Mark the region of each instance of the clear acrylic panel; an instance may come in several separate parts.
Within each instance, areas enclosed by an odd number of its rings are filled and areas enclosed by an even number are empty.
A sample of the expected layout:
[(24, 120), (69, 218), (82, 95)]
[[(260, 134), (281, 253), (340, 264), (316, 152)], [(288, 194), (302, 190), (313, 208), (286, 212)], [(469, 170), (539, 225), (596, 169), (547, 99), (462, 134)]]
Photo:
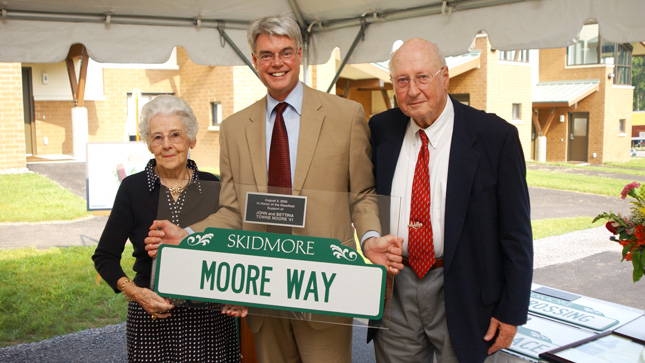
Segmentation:
[(388, 328), (390, 307), (387, 297), (392, 295), (393, 279), (384, 267), (374, 265), (362, 255), (357, 229), (367, 237), (375, 233), (385, 236), (398, 229), (400, 199), (368, 193), (359, 194), (313, 190), (271, 190), (253, 185), (222, 185), (218, 182), (201, 180), (197, 183), (165, 182), (169, 185), (179, 185), (181, 189), (174, 196), (170, 188), (161, 187), (157, 219), (171, 221), (182, 228), (190, 227), (196, 233), (185, 238), (179, 246), (163, 245), (153, 267), (152, 288), (177, 306), (220, 309), (226, 304), (247, 307), (250, 319), (254, 316), (266, 316), (350, 325), (365, 326), (369, 319), (378, 328)]

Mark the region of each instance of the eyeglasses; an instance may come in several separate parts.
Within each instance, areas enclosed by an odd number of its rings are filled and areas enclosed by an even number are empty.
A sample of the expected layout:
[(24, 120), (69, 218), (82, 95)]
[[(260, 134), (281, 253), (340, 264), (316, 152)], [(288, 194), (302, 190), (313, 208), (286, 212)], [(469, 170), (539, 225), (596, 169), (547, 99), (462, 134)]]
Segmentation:
[[(181, 144), (186, 140), (187, 136), (186, 134), (180, 131), (172, 131), (167, 137), (172, 144)], [(166, 138), (163, 134), (155, 134), (150, 137), (150, 142), (149, 140), (150, 145), (155, 146), (161, 146)]]
[[(418, 74), (412, 78), (415, 82), (418, 87), (424, 86), (430, 83), (430, 81), (442, 71), (446, 66), (442, 66), (438, 71), (431, 75), (425, 74)], [(394, 79), (391, 79), (396, 87), (401, 88), (406, 88), (409, 86), (411, 78), (406, 76), (401, 76)]]
[(292, 49), (285, 49), (278, 53), (273, 53), (266, 51), (261, 52), (255, 56), (263, 63), (270, 63), (274, 61), (276, 55), (283, 61), (288, 61), (294, 58), (296, 52)]

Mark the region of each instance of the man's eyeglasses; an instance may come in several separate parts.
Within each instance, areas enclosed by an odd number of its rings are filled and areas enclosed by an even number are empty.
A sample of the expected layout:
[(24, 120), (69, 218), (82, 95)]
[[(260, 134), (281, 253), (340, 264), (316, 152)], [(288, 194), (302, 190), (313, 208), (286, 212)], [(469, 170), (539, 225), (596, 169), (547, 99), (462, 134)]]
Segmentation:
[(262, 52), (258, 54), (256, 54), (256, 57), (263, 63), (268, 63), (273, 62), (276, 56), (277, 55), (282, 61), (286, 61), (290, 60), (294, 58), (295, 52), (293, 49), (287, 49), (278, 53), (264, 52)]
[[(438, 71), (431, 75), (425, 74), (418, 74), (412, 78), (415, 82), (418, 87), (421, 87), (426, 85), (446, 67), (444, 66), (439, 69)], [(401, 76), (391, 80), (397, 88), (405, 88), (409, 86), (411, 77), (406, 76)]]
[[(173, 131), (167, 136), (169, 140), (172, 144), (181, 144), (186, 140), (187, 136), (185, 133), (178, 131)], [(166, 137), (161, 134), (155, 134), (150, 137), (150, 145), (154, 146), (158, 146), (162, 145)]]

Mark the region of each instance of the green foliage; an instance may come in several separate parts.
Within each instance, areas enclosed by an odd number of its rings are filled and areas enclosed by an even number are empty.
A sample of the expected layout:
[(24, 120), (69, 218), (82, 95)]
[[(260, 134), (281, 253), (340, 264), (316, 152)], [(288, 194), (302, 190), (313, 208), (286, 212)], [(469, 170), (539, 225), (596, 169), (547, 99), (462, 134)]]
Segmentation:
[(629, 196), (635, 200), (630, 202), (633, 206), (629, 215), (623, 216), (617, 215), (612, 212), (609, 213), (605, 212), (598, 215), (594, 220), (605, 220), (609, 223), (606, 224), (607, 228), (613, 236), (609, 238), (623, 246), (622, 256), (622, 260), (631, 260), (634, 267), (633, 274), (633, 283), (639, 281), (643, 276), (643, 272), (645, 269), (645, 259), (641, 256), (645, 249), (645, 228), (643, 214), (645, 207), (645, 185), (635, 182), (631, 182), (623, 188), (621, 194), (623, 199)]
[(10, 174), (0, 175), (0, 190), (5, 191), (0, 200), (0, 222), (33, 222), (57, 220), (70, 220), (88, 215), (86, 203), (83, 199), (56, 184), (44, 176), (33, 173), (26, 173), (22, 174)]
[[(0, 296), (0, 346), (4, 346), (37, 341), (82, 330), (120, 323), (125, 321), (127, 310), (127, 302), (121, 294), (117, 294), (104, 282), (97, 283), (97, 274), (90, 256), (94, 253), (94, 247), (69, 247), (67, 248), (51, 248), (44, 250), (20, 248), (16, 249), (0, 250), (0, 281), (2, 281), (2, 292)], [(132, 256), (132, 246), (128, 244), (123, 254), (122, 265), (129, 276), (134, 277), (132, 270), (134, 260)]]
[(632, 259), (632, 263), (634, 268), (633, 273), (633, 280), (634, 282), (638, 281), (642, 278), (645, 273), (645, 257), (641, 248), (640, 250), (636, 250), (631, 254)]
[(633, 110), (636, 111), (645, 110), (645, 57), (642, 56), (632, 57), (632, 84), (634, 87)]

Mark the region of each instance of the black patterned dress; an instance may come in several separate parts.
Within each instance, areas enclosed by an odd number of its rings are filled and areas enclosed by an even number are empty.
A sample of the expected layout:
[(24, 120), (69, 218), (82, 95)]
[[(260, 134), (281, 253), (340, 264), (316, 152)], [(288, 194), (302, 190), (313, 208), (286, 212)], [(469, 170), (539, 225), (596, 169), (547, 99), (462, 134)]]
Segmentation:
[[(214, 175), (198, 171), (196, 164), (190, 159), (187, 166), (193, 170), (192, 180), (175, 202), (166, 186), (162, 186), (154, 170), (156, 163), (153, 158), (148, 164), (145, 171), (135, 174), (124, 179), (117, 193), (112, 211), (93, 257), (96, 269), (107, 283), (118, 293), (116, 282), (126, 275), (119, 264), (127, 239), (133, 244), (135, 261), (133, 268), (136, 273), (134, 281), (137, 286), (150, 288), (153, 259), (148, 257), (144, 241), (150, 226), (155, 219), (167, 219), (180, 226), (184, 227), (201, 220), (218, 209), (219, 183)], [(129, 302), (127, 318), (127, 339), (128, 361), (133, 362), (240, 362), (239, 340), (235, 319), (222, 314), (218, 309), (177, 306), (171, 310), (169, 318), (152, 320), (150, 315), (137, 302)]]

